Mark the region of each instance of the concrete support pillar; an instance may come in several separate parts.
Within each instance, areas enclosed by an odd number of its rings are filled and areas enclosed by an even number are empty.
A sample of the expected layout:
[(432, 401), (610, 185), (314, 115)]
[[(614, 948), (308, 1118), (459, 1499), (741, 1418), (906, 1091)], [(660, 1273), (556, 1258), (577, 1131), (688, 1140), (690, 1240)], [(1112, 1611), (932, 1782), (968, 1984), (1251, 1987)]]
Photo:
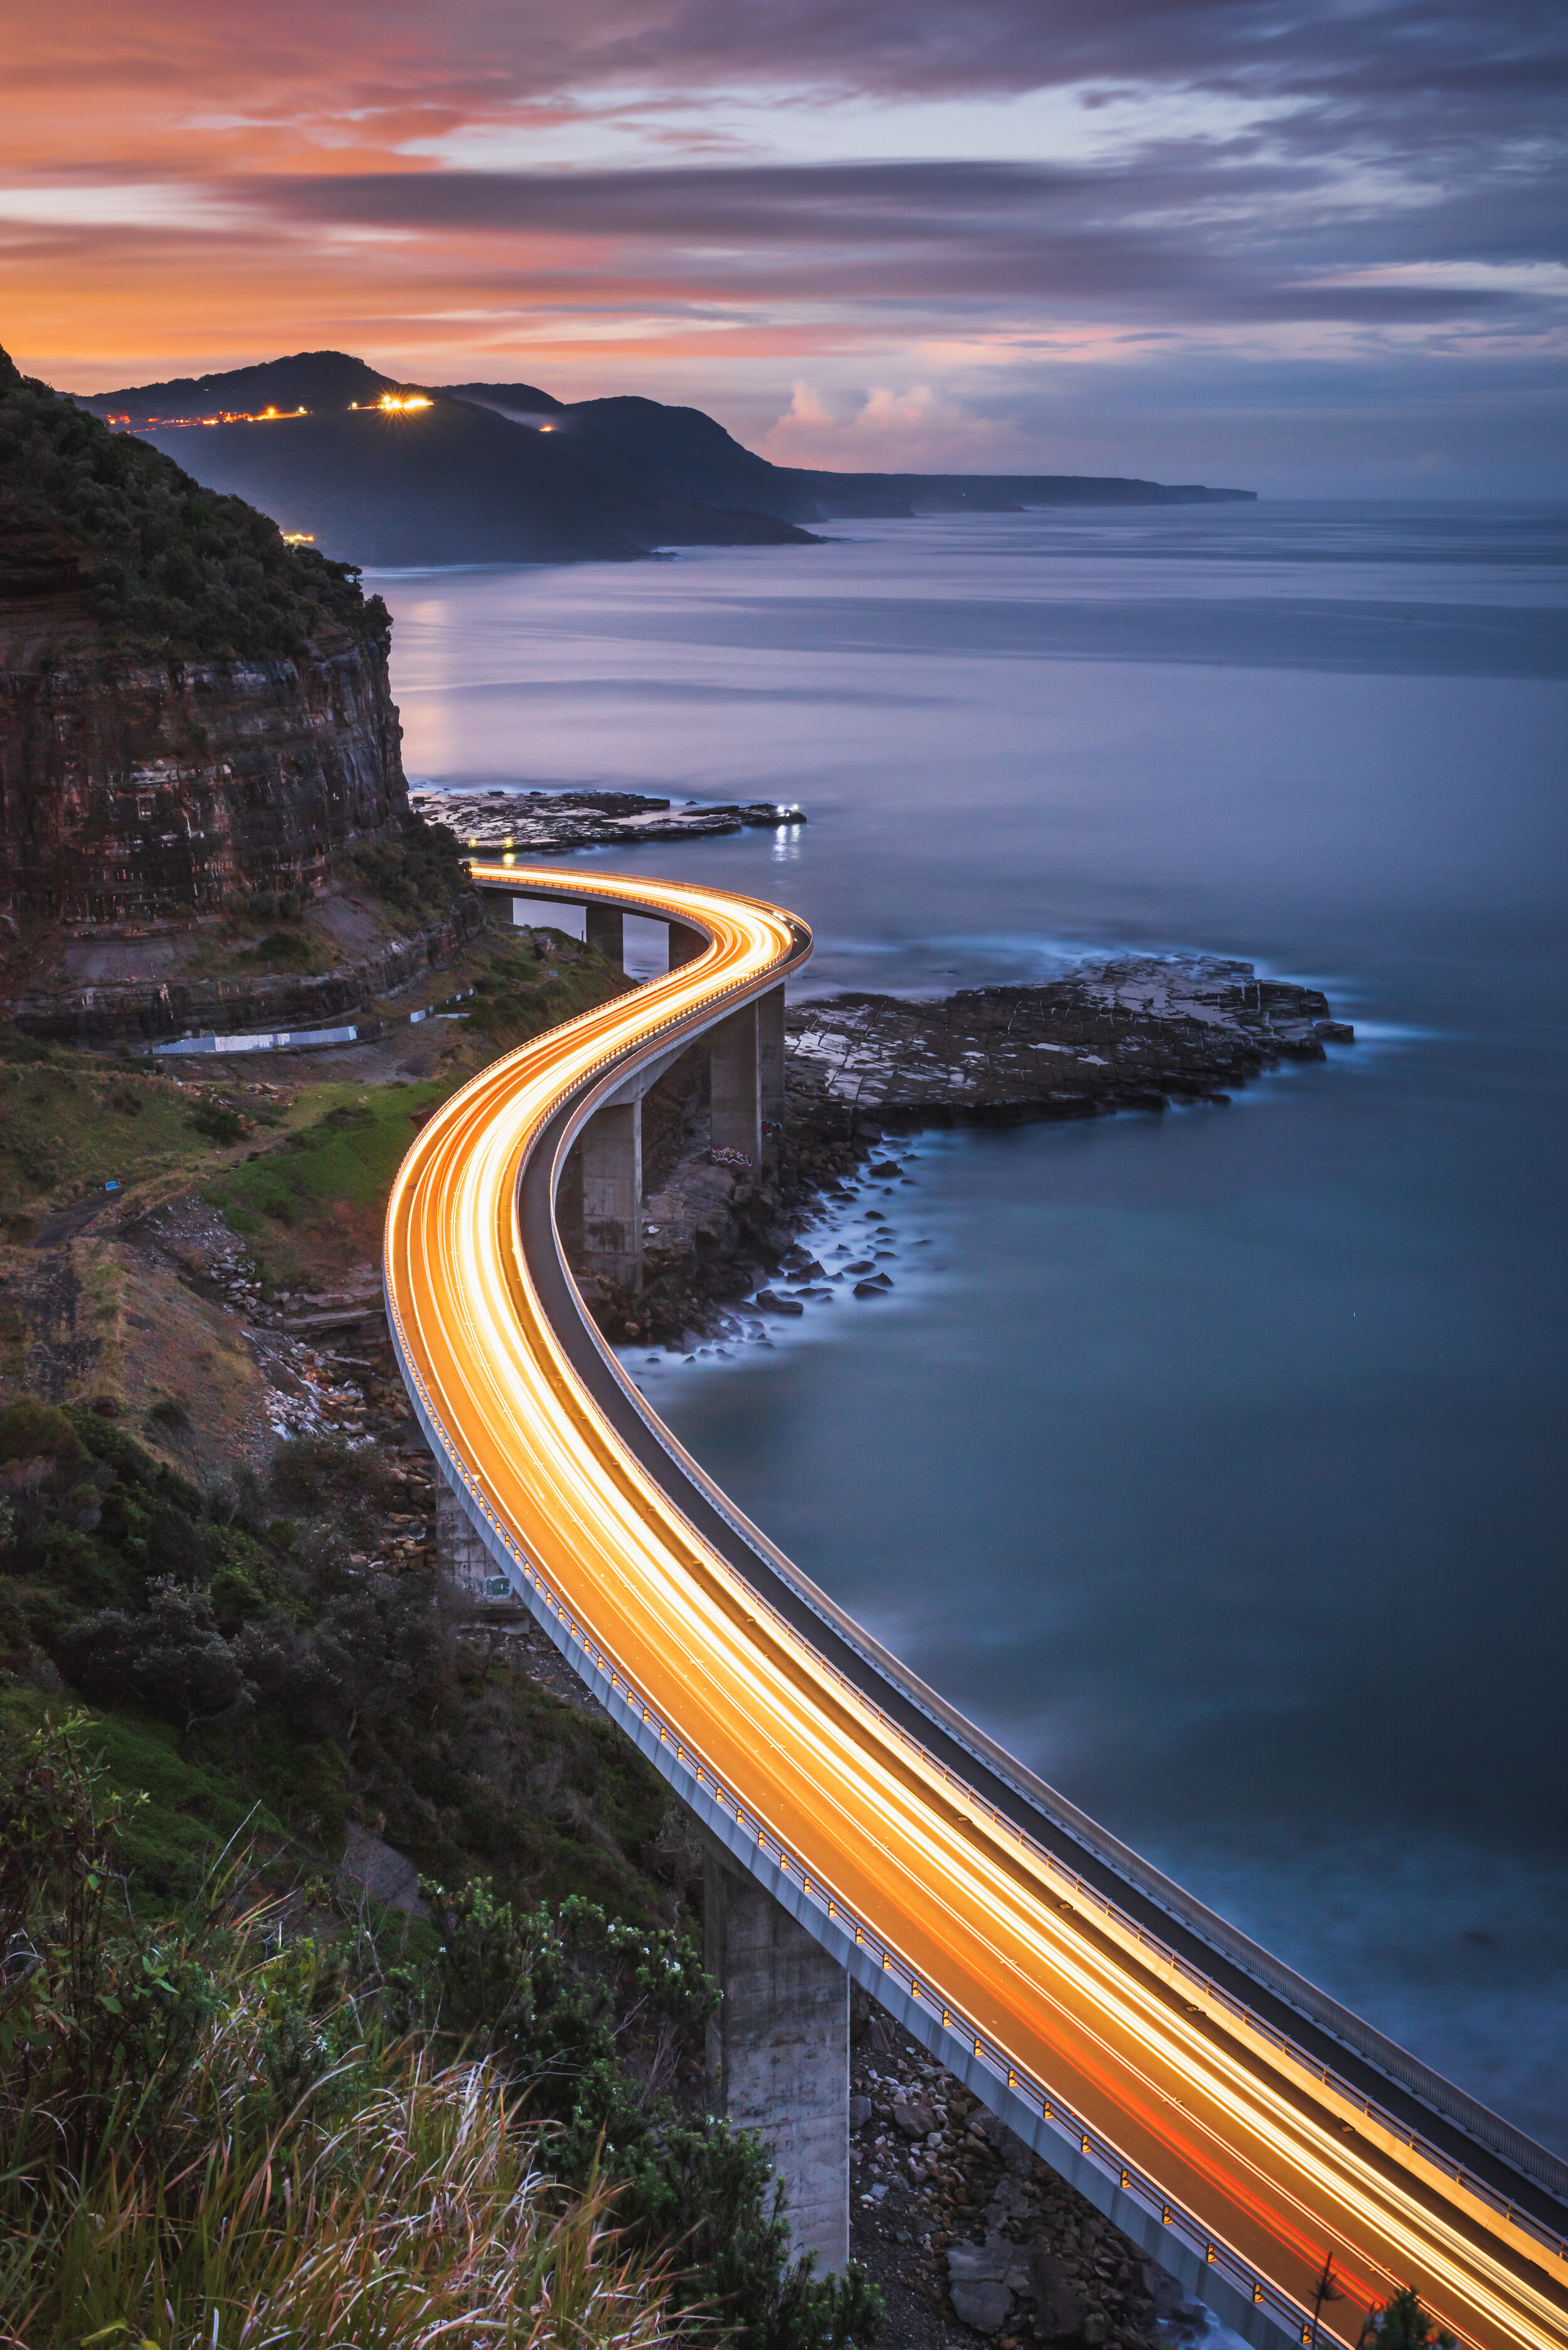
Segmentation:
[(704, 933), (687, 925), (670, 922), (669, 926), (669, 968), (673, 969), (694, 959), (706, 950), (709, 941)]
[(769, 2145), (784, 2190), (794, 2252), (815, 2251), (823, 2271), (842, 2271), (848, 2258), (848, 1976), (762, 1886), (709, 1847), (705, 1881), (705, 1965), (722, 1989), (722, 2002), (709, 2027), (709, 2066), (718, 2106), (736, 2128), (753, 2131)]
[(471, 1599), (483, 1596), (486, 1584), (499, 1574), (445, 1477), (438, 1471), (435, 1482), (434, 1522), (436, 1559), (441, 1572), (457, 1591)]
[(634, 1288), (640, 1286), (642, 1247), (641, 1101), (602, 1107), (588, 1121), (581, 1136), (583, 1243), (586, 1269)]
[(711, 1146), (742, 1151), (753, 1170), (762, 1164), (760, 1097), (758, 1081), (758, 1024), (755, 1004), (748, 1004), (733, 1013), (709, 1032), (711, 1076)]
[(622, 910), (590, 900), (586, 904), (586, 944), (619, 969), (624, 969), (624, 918)]
[(785, 1061), (784, 991), (782, 984), (759, 1000), (756, 1006), (759, 1104), (762, 1130), (762, 1165), (772, 1172), (778, 1170), (785, 1108)]
[(583, 1159), (581, 1138), (571, 1146), (563, 1164), (556, 1190), (556, 1222), (567, 1256), (575, 1260), (580, 1258), (584, 1244), (583, 1214)]

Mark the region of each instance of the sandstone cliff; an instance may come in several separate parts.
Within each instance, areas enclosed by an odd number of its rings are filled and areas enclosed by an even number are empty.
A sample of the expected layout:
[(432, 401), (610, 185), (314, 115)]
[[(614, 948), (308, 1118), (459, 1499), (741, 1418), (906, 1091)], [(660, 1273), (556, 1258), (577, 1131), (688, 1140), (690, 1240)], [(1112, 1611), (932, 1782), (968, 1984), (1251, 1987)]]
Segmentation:
[(67, 920), (151, 919), (180, 909), (216, 912), (245, 893), (309, 889), (324, 872), (333, 848), (379, 829), (406, 805), (397, 712), (389, 696), (385, 639), (318, 645), (295, 656), (247, 660), (137, 659), (100, 642), (65, 598), (50, 611), (0, 599), (0, 906)]

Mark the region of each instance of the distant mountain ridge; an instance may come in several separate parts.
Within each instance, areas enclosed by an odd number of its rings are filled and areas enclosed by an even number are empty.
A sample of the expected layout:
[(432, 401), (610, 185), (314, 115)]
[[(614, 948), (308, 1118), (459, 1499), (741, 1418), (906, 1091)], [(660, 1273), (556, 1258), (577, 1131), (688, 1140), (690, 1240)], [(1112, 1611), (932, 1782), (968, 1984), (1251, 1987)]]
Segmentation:
[(1068, 476), (847, 473), (777, 466), (745, 448), (705, 412), (627, 394), (568, 404), (528, 383), (466, 383), (428, 387), (397, 382), (346, 353), (301, 353), (254, 367), (81, 397), (78, 404), (135, 432), (150, 432), (206, 485), (242, 496), (332, 555), (369, 566), (634, 558), (680, 545), (810, 544), (812, 523), (937, 512), (1007, 512), (1035, 506), (1141, 506), (1251, 500), (1251, 492), (1126, 479)]
[(67, 395), (102, 417), (128, 413), (134, 423), (178, 414), (193, 413), (215, 405), (236, 411), (273, 405), (284, 410), (373, 400), (391, 387), (391, 381), (350, 355), (328, 351), (298, 354), (254, 366), (193, 378), (181, 378), (104, 395)]
[(666, 494), (690, 500), (737, 504), (797, 522), (940, 511), (1000, 512), (1034, 505), (1136, 505), (1253, 501), (1255, 492), (1113, 477), (847, 473), (778, 466), (743, 447), (712, 418), (694, 408), (668, 406), (633, 394), (566, 404), (532, 386), (474, 383), (440, 387), (443, 391), (522, 421), (536, 419), (609, 467), (634, 470)]

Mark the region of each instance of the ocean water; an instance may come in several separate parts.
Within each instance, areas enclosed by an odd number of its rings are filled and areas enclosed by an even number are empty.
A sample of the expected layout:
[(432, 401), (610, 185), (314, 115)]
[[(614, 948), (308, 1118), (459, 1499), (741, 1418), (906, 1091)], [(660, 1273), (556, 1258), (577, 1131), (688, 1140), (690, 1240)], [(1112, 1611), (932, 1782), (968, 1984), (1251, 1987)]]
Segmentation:
[(1215, 1107), (1054, 1128), (916, 1137), (892, 1198), (894, 1293), (876, 1305), (842, 1297), (726, 1360), (636, 1362), (649, 1396), (739, 1502), (877, 1635), (1078, 1803), (1310, 1976), (1542, 2140), (1568, 2153), (1568, 1498), (1563, 1494), (1568, 958), (1568, 513), (1267, 504), (1251, 508), (846, 524), (820, 548), (703, 551), (650, 566), (385, 575), (410, 776), (486, 785), (623, 785), (684, 797), (800, 800), (809, 822), (625, 859), (777, 898), (814, 923), (819, 950), (802, 988), (925, 991), (1051, 972), (1086, 952), (1205, 950), (1322, 984), (1360, 1040)]

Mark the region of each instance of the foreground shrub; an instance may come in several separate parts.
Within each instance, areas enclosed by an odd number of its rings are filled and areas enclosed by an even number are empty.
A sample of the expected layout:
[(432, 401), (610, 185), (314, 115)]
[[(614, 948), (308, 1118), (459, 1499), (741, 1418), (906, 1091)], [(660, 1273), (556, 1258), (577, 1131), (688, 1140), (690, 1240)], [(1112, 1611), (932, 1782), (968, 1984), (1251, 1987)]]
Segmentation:
[(534, 2116), (551, 2122), (551, 2159), (562, 2179), (588, 2193), (602, 2176), (616, 2184), (618, 2217), (628, 2247), (649, 2259), (673, 2244), (680, 2265), (688, 2341), (752, 2350), (849, 2350), (876, 2342), (883, 2329), (880, 2294), (854, 2263), (840, 2277), (817, 2277), (812, 2255), (793, 2259), (787, 2213), (764, 2147), (719, 2119), (680, 2116), (669, 2095), (679, 2050), (699, 2032), (720, 1997), (693, 1947), (670, 1929), (628, 1925), (579, 1898), (527, 1910), (499, 1899), (488, 1880), (477, 1878), (453, 1895), (429, 1882), (424, 1887), (441, 1929), (441, 1947), (420, 1967), (397, 1970), (388, 1991), (410, 2002), (402, 2014), (427, 2031), (441, 2028), (483, 2046)]

